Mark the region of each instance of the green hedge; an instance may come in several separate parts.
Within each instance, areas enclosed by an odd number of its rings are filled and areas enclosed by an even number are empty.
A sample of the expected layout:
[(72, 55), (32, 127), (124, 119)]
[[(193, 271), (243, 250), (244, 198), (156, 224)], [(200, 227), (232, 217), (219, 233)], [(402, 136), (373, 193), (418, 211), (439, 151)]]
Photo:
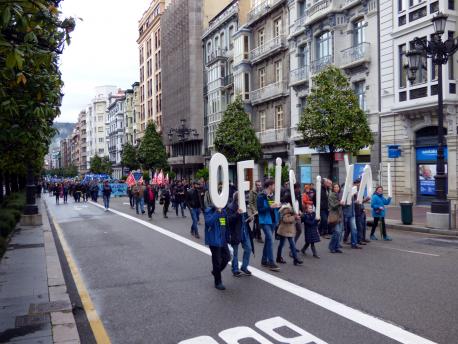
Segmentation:
[[(6, 239), (8, 236), (14, 229), (17, 223), (20, 219), (22, 213), (25, 206), (26, 201), (24, 193), (14, 193), (9, 196), (3, 203), (0, 207), (0, 238), (2, 238), (0, 245), (6, 246)], [(0, 246), (1, 257), (4, 251)]]
[(0, 236), (0, 256), (1, 258), (6, 250), (7, 246), (7, 244), (6, 239)]

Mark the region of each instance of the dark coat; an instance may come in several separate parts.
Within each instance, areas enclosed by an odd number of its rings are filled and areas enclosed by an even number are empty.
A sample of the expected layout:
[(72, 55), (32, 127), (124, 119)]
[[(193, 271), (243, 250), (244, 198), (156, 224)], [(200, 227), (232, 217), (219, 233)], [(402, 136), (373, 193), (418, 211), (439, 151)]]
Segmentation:
[(320, 236), (318, 230), (318, 222), (315, 217), (316, 217), (315, 212), (311, 213), (304, 213), (302, 216), (302, 221), (304, 224), (304, 230), (305, 242), (310, 244), (311, 243), (321, 242), (320, 241)]
[(237, 245), (241, 243), (243, 238), (242, 233), (243, 230), (246, 230), (247, 238), (248, 240), (252, 238), (251, 232), (248, 223), (246, 222), (247, 218), (247, 213), (241, 214), (238, 213), (238, 205), (236, 202), (232, 202), (227, 208), (228, 230), (228, 243), (232, 245)]
[(216, 208), (207, 208), (205, 212), (205, 244), (209, 246), (223, 247), (227, 245), (227, 222), (226, 211), (224, 208), (221, 213), (217, 213)]
[(153, 193), (153, 198), (150, 198), (149, 193), (149, 192), (148, 188), (145, 188), (144, 193), (144, 200), (147, 204), (151, 204), (155, 202), (155, 194), (153, 189), (151, 187), (152, 195)]

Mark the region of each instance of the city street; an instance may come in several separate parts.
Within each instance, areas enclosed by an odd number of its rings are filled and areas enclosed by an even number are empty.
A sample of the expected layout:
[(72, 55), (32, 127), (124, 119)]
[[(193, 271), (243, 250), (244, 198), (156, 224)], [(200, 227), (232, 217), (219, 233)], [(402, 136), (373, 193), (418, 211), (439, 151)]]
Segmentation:
[[(455, 295), (458, 285), (457, 273), (458, 243), (450, 238), (415, 233), (391, 232), (393, 242), (372, 242), (360, 250), (351, 250), (345, 247), (342, 255), (331, 255), (326, 248), (328, 240), (324, 239), (318, 246), (319, 260), (307, 255), (302, 266), (293, 266), (291, 258), (285, 257), (288, 262), (278, 273), (266, 270), (260, 266), (262, 244), (256, 244), (256, 257), (251, 256), (252, 277), (233, 277), (229, 266), (222, 275), (227, 291), (215, 290), (210, 272), (211, 261), (202, 239), (196, 240), (190, 234), (190, 216), (184, 219), (170, 212), (168, 219), (163, 219), (159, 204), (152, 221), (130, 209), (127, 198), (112, 199), (112, 211), (106, 212), (98, 205), (81, 203), (56, 206), (47, 194), (45, 199), (65, 253), (77, 267), (73, 273), (77, 285), (82, 283), (86, 289), (101, 322), (94, 333), (99, 335), (104, 327), (112, 343), (237, 343), (244, 338), (240, 343), (434, 343), (455, 343), (458, 335), (457, 317), (458, 299)], [(98, 318), (92, 313), (87, 318), (80, 313), (76, 317), (82, 343), (94, 341), (88, 323), (97, 324)], [(80, 297), (74, 288), (69, 286), (72, 303), (80, 305)], [(70, 276), (67, 265), (63, 263), (65, 276)], [(301, 337), (296, 341), (284, 338)], [(199, 227), (203, 238), (203, 226)]]

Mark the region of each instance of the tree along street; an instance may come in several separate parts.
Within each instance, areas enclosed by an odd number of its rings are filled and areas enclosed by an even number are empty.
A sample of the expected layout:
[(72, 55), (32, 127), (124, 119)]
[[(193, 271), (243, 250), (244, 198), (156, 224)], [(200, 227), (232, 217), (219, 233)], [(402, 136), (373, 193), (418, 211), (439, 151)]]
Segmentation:
[(414, 233), (393, 233), (393, 242), (372, 242), (362, 250), (345, 249), (342, 255), (332, 255), (326, 250), (327, 240), (323, 240), (317, 247), (322, 259), (304, 258), (304, 266), (294, 266), (289, 258), (279, 273), (270, 272), (260, 266), (261, 245), (256, 243), (256, 257), (251, 257), (250, 267), (255, 276), (235, 278), (227, 268), (222, 275), (228, 290), (221, 292), (213, 288), (213, 280), (210, 274), (211, 262), (202, 241), (189, 235), (191, 220), (171, 215), (165, 220), (158, 208), (151, 222), (132, 211), (124, 198), (112, 200), (110, 213), (92, 204), (77, 208), (72, 204), (57, 206), (46, 198), (52, 216), (61, 229), (94, 305), (113, 343), (176, 343), (206, 336), (200, 343), (236, 343), (237, 334), (243, 333), (261, 336), (261, 343), (280, 343), (269, 335), (269, 327), (284, 326), (274, 331), (288, 338), (299, 336), (313, 336), (326, 343), (426, 343), (430, 342), (453, 343), (458, 333), (453, 315), (458, 307), (458, 299), (452, 296), (458, 286), (455, 263), (458, 256), (458, 244), (449, 239), (446, 244), (436, 238)]

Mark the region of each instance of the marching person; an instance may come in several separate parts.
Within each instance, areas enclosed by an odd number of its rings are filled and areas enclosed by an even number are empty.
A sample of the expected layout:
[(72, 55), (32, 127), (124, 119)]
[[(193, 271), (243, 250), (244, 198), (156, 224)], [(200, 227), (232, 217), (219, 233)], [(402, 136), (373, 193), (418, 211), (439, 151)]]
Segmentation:
[[(364, 203), (370, 202), (371, 198), (369, 197), (363, 197), (362, 203), (356, 202), (355, 205), (355, 217), (358, 235), (358, 245), (365, 245), (371, 241), (366, 240), (366, 228), (367, 224), (365, 208)], [(359, 192), (361, 184), (361, 179), (357, 179), (355, 183)]]
[[(341, 201), (340, 184), (336, 183), (332, 185), (332, 190), (329, 195), (329, 212), (328, 221), (329, 227), (332, 231), (333, 234), (329, 243), (329, 249), (331, 253), (343, 253), (340, 249), (340, 241), (342, 233), (343, 228), (342, 217), (342, 205)], [(320, 220), (323, 221), (323, 219)]]
[(68, 202), (68, 198), (69, 188), (68, 183), (64, 183), (63, 188), (63, 200), (64, 204), (67, 204)]
[[(351, 200), (350, 204), (343, 206), (344, 227), (346, 228), (344, 239), (345, 243), (348, 238), (348, 234), (350, 235), (351, 245), (351, 249), (362, 249), (362, 247), (358, 245), (358, 235), (357, 231), (355, 215), (356, 215), (355, 210), (355, 205), (356, 195), (351, 196)], [(341, 200), (344, 201), (346, 200)]]
[(144, 200), (146, 204), (147, 208), (147, 214), (149, 219), (152, 219), (152, 214), (154, 213), (155, 209), (155, 196), (154, 191), (151, 184), (148, 184), (145, 189), (144, 194)]
[(227, 235), (226, 230), (227, 222), (226, 209), (217, 208), (213, 206), (207, 208), (204, 215), (205, 221), (205, 244), (208, 245), (211, 251), (213, 271), (212, 272), (214, 279), (215, 288), (219, 290), (224, 290), (226, 289), (222, 282), (222, 278), (221, 273), (225, 268), (230, 260), (230, 254), (227, 242)]
[(102, 191), (104, 206), (105, 207), (105, 211), (108, 211), (109, 207), (110, 198), (112, 191), (112, 189), (108, 181), (109, 180), (105, 180)]
[(300, 219), (299, 215), (294, 213), (292, 206), (292, 202), (291, 195), (289, 191), (285, 191), (282, 197), (282, 204), (279, 211), (280, 219), (277, 233), (280, 238), (279, 247), (278, 245), (276, 262), (281, 264), (285, 264), (286, 262), (282, 257), (282, 250), (287, 239), (289, 243), (292, 256), (294, 260), (294, 265), (300, 265), (304, 263), (298, 259), (297, 254), (297, 250), (294, 242), (294, 238), (296, 234), (296, 223), (298, 219)]
[(264, 183), (264, 191), (258, 194), (257, 201), (257, 206), (259, 217), (259, 222), (265, 236), (265, 240), (262, 257), (261, 264), (273, 271), (280, 271), (279, 267), (274, 263), (273, 250), (273, 237), (275, 229), (279, 221), (278, 209), (280, 208), (280, 204), (275, 204), (274, 198), (275, 182), (271, 179), (267, 179)]
[(306, 250), (310, 245), (314, 257), (319, 259), (320, 258), (317, 252), (315, 247), (315, 243), (320, 242), (320, 237), (318, 227), (319, 220), (316, 219), (316, 215), (313, 209), (313, 205), (308, 204), (305, 209), (305, 212), (302, 217), (302, 221), (304, 224), (304, 230), (305, 244), (301, 251), (306, 256)]
[[(130, 207), (133, 209), (135, 208), (135, 199), (134, 194), (132, 188), (133, 190), (133, 184), (132, 186), (128, 186), (127, 191), (127, 195), (128, 193)], [(152, 190), (151, 186), (150, 189)], [(153, 199), (155, 199), (154, 196)], [(149, 184), (148, 186), (150, 186)]]
[(145, 214), (144, 205), (144, 187), (143, 187), (141, 182), (136, 182), (136, 183), (133, 188), (133, 191), (135, 199), (136, 210), (136, 214), (140, 214), (140, 210), (142, 214)]
[(260, 180), (256, 180), (253, 188), (250, 190), (249, 195), (249, 201), (248, 208), (250, 217), (253, 217), (253, 232), (254, 236), (259, 243), (264, 243), (264, 241), (262, 240), (260, 224), (259, 223), (259, 217), (257, 207), (257, 197), (260, 192), (262, 192), (262, 185)]
[[(321, 198), (320, 205), (321, 203), (320, 214), (320, 218), (321, 220), (319, 226), (320, 234), (327, 239), (330, 238), (330, 231), (328, 227), (328, 219), (329, 211), (328, 207), (329, 199), (329, 195), (332, 184), (330, 179), (325, 178), (322, 182), (322, 185), (317, 185), (317, 187), (321, 187)], [(316, 199), (316, 193), (315, 196)]]
[(372, 196), (371, 205), (372, 211), (372, 215), (374, 220), (372, 226), (370, 240), (379, 240), (375, 235), (375, 231), (379, 222), (381, 222), (381, 232), (383, 240), (387, 241), (391, 241), (393, 239), (387, 235), (385, 221), (385, 215), (386, 213), (385, 206), (390, 204), (391, 200), (391, 197), (385, 198), (383, 195), (383, 186), (377, 186), (375, 192)]
[(201, 202), (202, 202), (202, 198), (200, 197), (200, 193), (198, 189), (199, 183), (196, 181), (194, 181), (191, 188), (187, 191), (186, 198), (188, 208), (189, 208), (192, 220), (191, 231), (191, 235), (195, 236), (198, 240), (200, 238), (198, 230), (198, 218), (200, 210), (203, 206)]
[(163, 205), (163, 216), (164, 218), (168, 218), (167, 214), (170, 203), (171, 197), (170, 192), (168, 186), (164, 186), (161, 192), (160, 201)]
[[(235, 277), (239, 277), (243, 273), (251, 277), (251, 273), (248, 268), (250, 257), (252, 251), (250, 229), (247, 220), (248, 220), (247, 213), (242, 211), (239, 207), (238, 200), (238, 190), (233, 195), (233, 200), (227, 208), (228, 230), (228, 241), (233, 249), (232, 272)], [(243, 249), (242, 265), (239, 271), (238, 254), (238, 248), (241, 242)]]

